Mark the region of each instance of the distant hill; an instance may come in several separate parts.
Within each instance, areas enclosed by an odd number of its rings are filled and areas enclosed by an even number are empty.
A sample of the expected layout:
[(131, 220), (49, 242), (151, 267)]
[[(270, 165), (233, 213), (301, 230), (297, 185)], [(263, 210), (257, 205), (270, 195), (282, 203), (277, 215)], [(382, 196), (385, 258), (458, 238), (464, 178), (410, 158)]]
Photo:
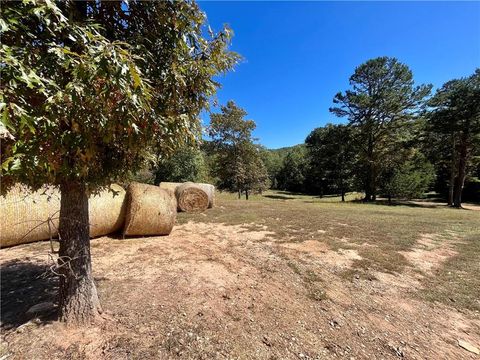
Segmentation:
[(284, 147), (276, 149), (267, 149), (269, 152), (277, 154), (281, 157), (285, 157), (289, 152), (296, 148), (301, 148), (305, 147), (305, 144), (299, 144), (292, 146), (288, 147)]

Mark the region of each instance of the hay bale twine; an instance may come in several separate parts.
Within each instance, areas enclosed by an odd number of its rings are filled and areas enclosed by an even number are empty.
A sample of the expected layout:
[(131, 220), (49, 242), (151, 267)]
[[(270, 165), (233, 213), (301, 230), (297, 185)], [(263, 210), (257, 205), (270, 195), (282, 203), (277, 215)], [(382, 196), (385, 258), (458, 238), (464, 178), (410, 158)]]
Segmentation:
[(202, 189), (207, 194), (209, 201), (208, 208), (212, 208), (215, 204), (215, 186), (210, 184), (204, 183), (195, 183), (195, 185)]
[(160, 188), (152, 185), (136, 183), (133, 183), (128, 186), (127, 193), (126, 217), (124, 231), (124, 236), (129, 235), (166, 235), (170, 234), (176, 220), (177, 206), (177, 202), (172, 191)]
[(196, 183), (186, 182), (176, 188), (175, 194), (177, 199), (178, 209), (185, 212), (196, 212), (203, 211), (207, 209), (209, 205), (209, 199), (207, 193), (200, 187)]
[(59, 191), (52, 187), (45, 187), (37, 191), (33, 192), (21, 185), (17, 184), (4, 196), (0, 196), (0, 207), (1, 211), (0, 222), (0, 247), (5, 247), (53, 238), (58, 237), (58, 230), (60, 202), (60, 196)]
[(104, 190), (98, 194), (89, 196), (89, 211), (90, 237), (95, 237), (102, 236), (119, 231), (124, 224), (126, 209), (125, 196), (126, 198), (126, 192), (120, 185), (112, 184), (109, 188)]

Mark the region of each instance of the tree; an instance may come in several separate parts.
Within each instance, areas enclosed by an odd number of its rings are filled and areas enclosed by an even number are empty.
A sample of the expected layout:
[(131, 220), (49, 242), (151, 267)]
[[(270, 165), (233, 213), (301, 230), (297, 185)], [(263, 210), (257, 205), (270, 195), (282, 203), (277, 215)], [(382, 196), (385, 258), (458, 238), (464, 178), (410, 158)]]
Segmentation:
[(474, 155), (479, 152), (480, 144), (480, 68), (475, 73), (470, 77), (449, 81), (439, 89), (429, 102), (431, 108), (427, 129), (443, 139), (442, 145), (448, 144), (448, 149), (443, 149), (445, 153), (449, 153), (450, 163), (449, 193), (448, 204), (460, 208), (462, 203), (462, 194), (466, 178), (468, 174), (470, 162), (474, 159)]
[(376, 199), (377, 183), (382, 171), (382, 167), (389, 155), (395, 153), (395, 135), (399, 134), (404, 126), (414, 119), (425, 97), (430, 93), (431, 85), (414, 86), (413, 75), (409, 68), (394, 58), (380, 57), (368, 61), (356, 68), (354, 73), (350, 78), (351, 90), (336, 94), (333, 101), (337, 106), (330, 109), (331, 112), (340, 117), (348, 117), (350, 127), (355, 129), (354, 141), (359, 153), (359, 160), (363, 166), (365, 176), (363, 180), (365, 192), (365, 201), (371, 201)]
[(282, 157), (274, 150), (270, 150), (264, 147), (260, 147), (260, 152), (261, 158), (266, 167), (269, 179), (270, 184), (270, 188), (274, 189), (278, 188), (278, 175), (280, 170), (282, 166)]
[(207, 176), (207, 171), (203, 153), (201, 151), (198, 147), (192, 146), (183, 146), (175, 151), (171, 156), (160, 158), (153, 167), (153, 171), (155, 178), (154, 182), (157, 186), (161, 181), (174, 182), (185, 182), (189, 181), (194, 182), (204, 182)]
[[(143, 167), (153, 150), (168, 153), (185, 139), (194, 138), (198, 123), (198, 113), (218, 86), (211, 77), (232, 67), (238, 57), (227, 51), (230, 33), (227, 29), (212, 37), (204, 37), (203, 28), (205, 18), (194, 2), (150, 3), (141, 11), (149, 11), (140, 21), (133, 2), (130, 9), (124, 9), (118, 32), (130, 33), (138, 22), (143, 24), (142, 41), (133, 45), (104, 37), (102, 28), (91, 22), (77, 22), (70, 12), (72, 8), (83, 4), (61, 3), (62, 10), (50, 1), (26, 0), (20, 3), (3, 3), (0, 24), (2, 33), (0, 107), (2, 123), (14, 138), (1, 142), (2, 191), (6, 191), (17, 181), (36, 189), (47, 183), (60, 188), (61, 204), (59, 223), (60, 245), (57, 268), (60, 274), (59, 303), (60, 319), (73, 323), (91, 322), (101, 310), (92, 274), (89, 237), (88, 194), (99, 190), (114, 181), (121, 181)], [(168, 61), (158, 55), (157, 35), (163, 51), (171, 50)], [(170, 32), (154, 34), (159, 24), (170, 24)], [(94, 2), (95, 6), (102, 7), (109, 4)], [(120, 40), (133, 40), (133, 35)]]
[(306, 151), (305, 147), (293, 147), (287, 154), (278, 173), (278, 188), (284, 190), (295, 192), (303, 192), (305, 189), (305, 182), (307, 167)]
[(217, 186), (221, 189), (233, 192), (238, 192), (239, 198), (244, 191), (248, 200), (249, 191), (261, 191), (267, 188), (268, 184), (268, 175), (265, 166), (261, 160), (259, 147), (254, 144), (251, 133), (255, 128), (255, 121), (244, 119), (247, 114), (244, 110), (236, 105), (233, 101), (229, 101), (226, 106), (221, 106), (221, 113), (211, 114), (210, 119), (210, 125), (208, 129), (208, 134), (212, 139), (212, 144), (216, 152), (215, 161), (215, 171), (219, 179)]
[(382, 180), (382, 189), (387, 195), (390, 203), (392, 196), (396, 197), (409, 199), (421, 197), (428, 189), (435, 178), (435, 171), (433, 166), (426, 158), (426, 157), (417, 150), (415, 150), (408, 160), (394, 167), (391, 174), (387, 174)]
[(345, 201), (345, 193), (352, 187), (353, 172), (354, 162), (356, 158), (356, 153), (352, 141), (352, 131), (350, 127), (343, 125), (339, 125), (327, 124), (325, 127), (314, 129), (308, 136), (305, 141), (307, 145), (308, 152), (307, 153), (311, 176), (326, 180), (326, 182), (332, 185), (334, 191), (340, 192), (342, 202)]
[(269, 178), (267, 169), (261, 157), (261, 150), (259, 146), (252, 143), (245, 143), (240, 150), (243, 161), (240, 162), (240, 167), (244, 169), (240, 172), (243, 174), (243, 190), (245, 193), (246, 199), (248, 200), (250, 192), (257, 193), (261, 193), (269, 187)]

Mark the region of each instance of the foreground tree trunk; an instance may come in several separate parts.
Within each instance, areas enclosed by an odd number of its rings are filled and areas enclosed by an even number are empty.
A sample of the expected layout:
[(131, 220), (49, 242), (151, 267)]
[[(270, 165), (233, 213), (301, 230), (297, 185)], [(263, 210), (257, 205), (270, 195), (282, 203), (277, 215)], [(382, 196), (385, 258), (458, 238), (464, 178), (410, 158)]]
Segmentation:
[(59, 223), (60, 245), (58, 262), (60, 277), (59, 302), (60, 319), (70, 324), (83, 324), (92, 322), (102, 312), (92, 274), (90, 248), (89, 225), (88, 198), (85, 185), (78, 183), (65, 183), (60, 186), (61, 196), (60, 219)]

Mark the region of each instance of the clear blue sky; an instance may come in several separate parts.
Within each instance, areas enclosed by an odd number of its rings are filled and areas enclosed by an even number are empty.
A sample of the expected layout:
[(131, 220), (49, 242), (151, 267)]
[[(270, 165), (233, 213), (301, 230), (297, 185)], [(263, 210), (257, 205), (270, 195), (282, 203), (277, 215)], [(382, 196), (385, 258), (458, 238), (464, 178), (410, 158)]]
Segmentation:
[(231, 50), (239, 52), (245, 59), (233, 72), (219, 79), (223, 86), (218, 95), (219, 102), (224, 103), (231, 99), (249, 113), (248, 118), (255, 120), (257, 124), (255, 135), (261, 143), (269, 148), (277, 148), (302, 143), (312, 129), (330, 122), (342, 122), (327, 111), (336, 92), (345, 90), (348, 86), (348, 79), (356, 66), (371, 58), (379, 56), (392, 56), (407, 64), (412, 70), (417, 83), (431, 83), (436, 87), (453, 78), (470, 75), (480, 64), (480, 2), (281, 2), (201, 1), (200, 6), (205, 12), (213, 29), (218, 31), (224, 23), (228, 23), (235, 33)]

